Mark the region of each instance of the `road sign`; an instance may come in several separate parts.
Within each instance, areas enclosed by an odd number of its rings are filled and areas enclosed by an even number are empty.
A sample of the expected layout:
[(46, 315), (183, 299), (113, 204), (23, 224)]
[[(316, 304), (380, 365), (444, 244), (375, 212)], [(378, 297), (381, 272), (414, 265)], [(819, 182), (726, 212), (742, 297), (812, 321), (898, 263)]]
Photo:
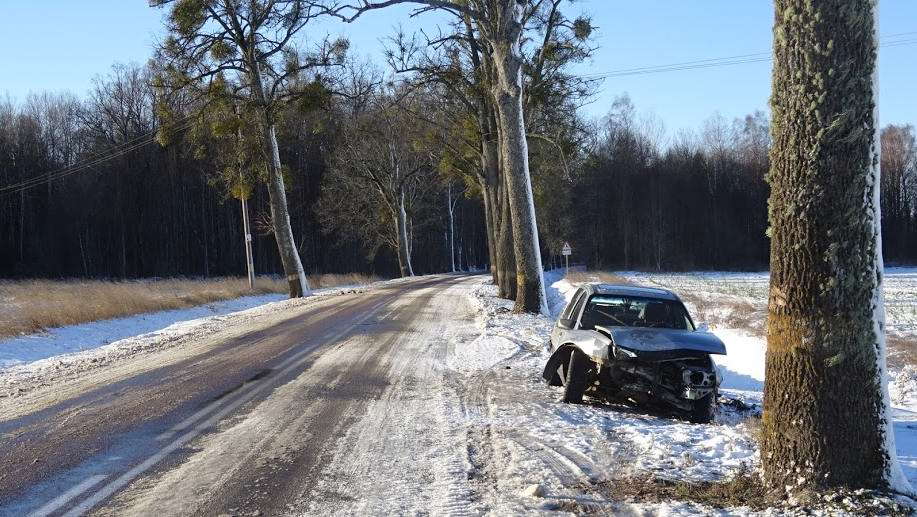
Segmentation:
[(569, 256), (572, 255), (572, 249), (569, 243), (565, 242), (562, 248), (562, 254), (565, 260), (565, 270), (567, 274), (569, 271)]

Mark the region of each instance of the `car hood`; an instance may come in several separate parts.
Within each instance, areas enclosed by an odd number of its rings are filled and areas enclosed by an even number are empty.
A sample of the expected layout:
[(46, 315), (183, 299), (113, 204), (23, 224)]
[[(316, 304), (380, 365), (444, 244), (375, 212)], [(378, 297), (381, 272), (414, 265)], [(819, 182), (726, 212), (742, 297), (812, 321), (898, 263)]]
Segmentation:
[(684, 351), (697, 352), (711, 354), (726, 355), (726, 349), (724, 343), (714, 334), (707, 332), (672, 329), (664, 329), (637, 327), (612, 327), (604, 329), (609, 332), (615, 345), (639, 353), (654, 353)]

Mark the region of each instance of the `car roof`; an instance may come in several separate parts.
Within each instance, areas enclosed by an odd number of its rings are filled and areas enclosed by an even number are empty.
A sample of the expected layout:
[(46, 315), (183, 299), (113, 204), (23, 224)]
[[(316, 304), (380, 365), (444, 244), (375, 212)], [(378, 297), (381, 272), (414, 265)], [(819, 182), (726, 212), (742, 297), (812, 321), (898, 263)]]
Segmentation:
[(624, 285), (601, 283), (587, 284), (586, 287), (591, 289), (595, 294), (622, 296), (633, 296), (662, 299), (674, 301), (680, 301), (680, 298), (672, 291), (665, 289), (653, 287)]

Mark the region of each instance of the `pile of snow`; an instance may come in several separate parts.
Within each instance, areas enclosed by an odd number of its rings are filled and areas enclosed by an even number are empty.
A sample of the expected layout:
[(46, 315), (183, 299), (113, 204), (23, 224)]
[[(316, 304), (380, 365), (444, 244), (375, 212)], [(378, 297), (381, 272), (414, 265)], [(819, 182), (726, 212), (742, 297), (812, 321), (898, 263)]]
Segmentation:
[(486, 370), (518, 353), (521, 348), (517, 343), (499, 335), (490, 335), (485, 331), (472, 341), (458, 346), (448, 360), (448, 367), (458, 372), (471, 372)]
[(557, 270), (547, 271), (544, 275), (544, 282), (546, 286), (546, 296), (550, 313), (553, 319), (557, 317), (572, 298), (576, 290), (577, 286), (567, 280), (564, 275), (564, 270)]
[(743, 330), (723, 328), (719, 328), (711, 331), (721, 339), (726, 346), (727, 356), (715, 356), (714, 360), (723, 378), (723, 389), (750, 391), (762, 391), (764, 383), (766, 342), (762, 337), (750, 334)]

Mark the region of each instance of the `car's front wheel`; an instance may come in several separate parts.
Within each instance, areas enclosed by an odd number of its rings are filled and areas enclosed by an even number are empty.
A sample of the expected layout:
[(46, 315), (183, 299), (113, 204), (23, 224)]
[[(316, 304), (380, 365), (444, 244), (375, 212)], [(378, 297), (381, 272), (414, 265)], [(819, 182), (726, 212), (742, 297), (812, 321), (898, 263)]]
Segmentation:
[(589, 366), (589, 358), (584, 353), (575, 348), (571, 353), (568, 363), (564, 369), (564, 374), (563, 378), (564, 390), (563, 402), (572, 403), (582, 403), (583, 397), (587, 387), (587, 377)]
[(707, 424), (713, 421), (715, 417), (717, 406), (717, 393), (714, 391), (703, 397), (694, 401), (693, 403), (693, 407), (689, 416), (689, 420), (693, 423)]

